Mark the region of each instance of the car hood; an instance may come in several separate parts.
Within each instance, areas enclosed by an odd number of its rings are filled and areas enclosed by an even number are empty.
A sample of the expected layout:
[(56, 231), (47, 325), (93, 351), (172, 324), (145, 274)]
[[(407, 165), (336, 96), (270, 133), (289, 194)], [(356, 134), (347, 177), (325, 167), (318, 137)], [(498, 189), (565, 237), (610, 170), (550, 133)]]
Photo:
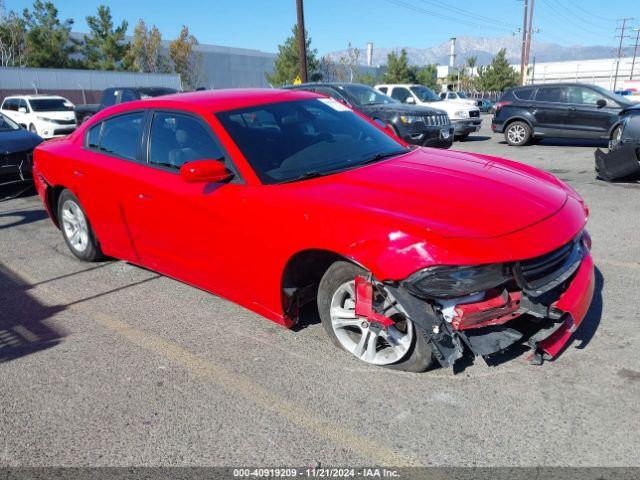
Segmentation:
[(384, 114), (385, 116), (404, 115), (412, 115), (419, 116), (432, 115), (446, 112), (445, 111), (426, 106), (417, 106), (398, 103), (396, 104), (387, 104), (365, 105), (361, 107), (362, 111), (369, 114), (376, 113)]
[(28, 150), (30, 150), (34, 148), (44, 140), (41, 137), (23, 129), (18, 130), (4, 131), (0, 131), (0, 155)]
[(420, 148), (407, 154), (374, 164), (322, 178), (290, 184), (300, 186), (302, 195), (309, 195), (319, 202), (337, 202), (336, 208), (346, 212), (355, 208), (369, 212), (373, 216), (382, 216), (432, 232), (443, 237), (490, 238), (505, 235), (525, 228), (541, 221), (559, 211), (567, 200), (567, 192), (552, 177), (528, 168), (519, 168), (511, 162), (454, 151), (445, 152)]

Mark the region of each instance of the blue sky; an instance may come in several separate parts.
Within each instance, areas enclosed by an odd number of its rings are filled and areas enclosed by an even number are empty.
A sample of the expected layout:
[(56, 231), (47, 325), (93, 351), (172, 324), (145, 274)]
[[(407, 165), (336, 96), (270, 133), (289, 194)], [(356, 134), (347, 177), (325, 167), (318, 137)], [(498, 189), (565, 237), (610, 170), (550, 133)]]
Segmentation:
[[(522, 24), (523, 0), (460, 0), (453, 2), (442, 0), (305, 0), (306, 24), (314, 46), (320, 54), (345, 48), (349, 41), (360, 48), (372, 40), (377, 47), (409, 46), (422, 48), (437, 45), (452, 36), (481, 36), (494, 37), (508, 35)], [(71, 17), (76, 21), (74, 31), (87, 31), (85, 17), (94, 13), (100, 3), (109, 4), (116, 20), (128, 19), (130, 32), (139, 18), (159, 27), (165, 39), (175, 38), (182, 24), (186, 24), (201, 43), (250, 48), (266, 51), (276, 51), (277, 46), (288, 34), (296, 19), (295, 0), (81, 0), (53, 0), (63, 18)], [(541, 30), (533, 40), (571, 45), (613, 45), (617, 18), (632, 16), (637, 9), (637, 0), (535, 0), (534, 26)], [(6, 8), (19, 11), (31, 5), (31, 0), (5, 0)], [(639, 17), (632, 26), (640, 25)]]

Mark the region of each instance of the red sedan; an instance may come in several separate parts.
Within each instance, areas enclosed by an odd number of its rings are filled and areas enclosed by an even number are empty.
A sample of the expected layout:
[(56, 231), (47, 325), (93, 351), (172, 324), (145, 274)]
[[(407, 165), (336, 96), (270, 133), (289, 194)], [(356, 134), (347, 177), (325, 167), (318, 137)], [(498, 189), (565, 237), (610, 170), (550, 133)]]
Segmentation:
[(467, 352), (486, 357), (517, 342), (529, 342), (536, 362), (556, 356), (585, 316), (593, 295), (594, 279), (589, 237), (585, 229), (588, 211), (579, 194), (550, 174), (511, 161), (467, 153), (410, 147), (376, 124), (334, 100), (304, 91), (226, 90), (176, 95), (127, 103), (101, 111), (67, 138), (46, 142), (35, 150), (34, 176), (37, 189), (54, 223), (59, 227), (73, 255), (90, 262), (107, 255), (149, 268), (225, 297), (289, 328), (297, 323), (302, 305), (315, 301), (328, 336), (340, 348), (368, 363), (412, 371), (423, 371), (435, 362), (448, 367)]

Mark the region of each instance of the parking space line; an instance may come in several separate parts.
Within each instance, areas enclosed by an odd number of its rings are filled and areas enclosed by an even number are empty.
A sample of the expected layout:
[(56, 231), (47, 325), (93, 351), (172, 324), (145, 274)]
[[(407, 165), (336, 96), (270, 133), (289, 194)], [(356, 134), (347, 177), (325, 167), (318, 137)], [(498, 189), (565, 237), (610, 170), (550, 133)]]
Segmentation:
[(377, 464), (398, 467), (423, 465), (419, 460), (393, 450), (369, 438), (334, 423), (317, 418), (313, 413), (257, 384), (249, 377), (232, 371), (198, 356), (175, 343), (166, 340), (152, 333), (141, 330), (115, 317), (93, 310), (85, 300), (72, 301), (44, 282), (35, 280), (25, 273), (15, 274), (20, 270), (5, 263), (6, 268), (10, 268), (13, 274), (27, 282), (32, 292), (39, 291), (45, 294), (52, 301), (63, 304), (69, 309), (86, 315), (100, 325), (140, 348), (151, 352), (188, 370), (197, 377), (212, 379), (228, 392), (238, 395), (264, 409), (283, 417), (298, 426), (321, 435), (333, 443), (371, 460)]

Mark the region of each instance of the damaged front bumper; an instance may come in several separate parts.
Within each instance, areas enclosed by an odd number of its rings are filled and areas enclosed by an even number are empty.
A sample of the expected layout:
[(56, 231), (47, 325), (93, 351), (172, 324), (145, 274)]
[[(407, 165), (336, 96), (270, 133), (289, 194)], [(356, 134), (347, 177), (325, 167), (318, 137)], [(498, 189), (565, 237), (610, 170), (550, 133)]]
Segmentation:
[(590, 240), (586, 231), (568, 244), (555, 251), (536, 259), (514, 263), (510, 267), (513, 274), (513, 281), (499, 287), (464, 297), (444, 300), (418, 298), (401, 281), (384, 286), (402, 306), (411, 320), (426, 333), (433, 347), (433, 354), (442, 366), (450, 366), (467, 351), (485, 358), (504, 349), (517, 342), (527, 342), (533, 350), (532, 363), (539, 363), (544, 359), (553, 359), (559, 354), (583, 320), (587, 312), (594, 293), (594, 265), (590, 252)]

